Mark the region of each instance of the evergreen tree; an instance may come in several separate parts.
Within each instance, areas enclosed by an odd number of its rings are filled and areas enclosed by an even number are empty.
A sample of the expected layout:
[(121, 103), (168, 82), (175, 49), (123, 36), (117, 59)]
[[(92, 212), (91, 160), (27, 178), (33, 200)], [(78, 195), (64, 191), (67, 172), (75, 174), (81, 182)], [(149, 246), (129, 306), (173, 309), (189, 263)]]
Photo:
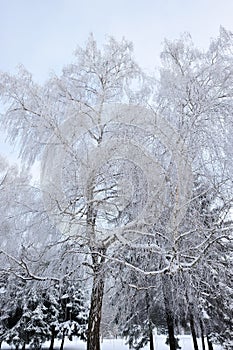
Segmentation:
[(73, 336), (76, 336), (83, 340), (86, 340), (88, 313), (87, 305), (85, 300), (84, 295), (78, 284), (68, 280), (63, 283), (61, 289), (59, 302), (60, 304), (60, 310), (58, 318), (58, 323), (56, 328), (58, 328), (58, 337), (62, 339), (61, 349), (63, 348), (64, 342), (65, 337), (67, 336), (69, 340), (73, 340)]

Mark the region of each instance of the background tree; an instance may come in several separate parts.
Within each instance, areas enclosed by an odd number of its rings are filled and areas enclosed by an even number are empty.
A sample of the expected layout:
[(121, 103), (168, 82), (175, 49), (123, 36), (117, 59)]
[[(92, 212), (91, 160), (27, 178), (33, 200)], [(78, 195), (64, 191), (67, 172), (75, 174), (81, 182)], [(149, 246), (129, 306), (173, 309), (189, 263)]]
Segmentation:
[[(211, 42), (209, 49), (205, 52), (201, 51), (194, 47), (190, 35), (186, 34), (178, 40), (173, 42), (165, 41), (164, 49), (161, 55), (162, 65), (156, 98), (157, 102), (157, 110), (165, 116), (178, 129), (180, 134), (187, 145), (194, 176), (194, 195), (190, 206), (191, 216), (189, 210), (185, 224), (187, 233), (191, 228), (192, 236), (187, 236), (181, 226), (181, 232), (178, 237), (180, 260), (185, 250), (187, 265), (193, 265), (194, 269), (191, 270), (191, 276), (201, 273), (204, 265), (211, 277), (216, 261), (217, 262), (219, 274), (216, 281), (220, 282), (220, 275), (225, 274), (225, 270), (215, 254), (219, 246), (225, 246), (231, 256), (229, 243), (232, 239), (232, 231), (226, 221), (232, 206), (232, 164), (228, 160), (230, 155), (229, 151), (232, 147), (232, 139), (230, 132), (232, 125), (232, 51), (233, 39), (232, 34), (221, 27), (219, 37)], [(196, 284), (192, 293), (195, 297), (199, 293)], [(232, 289), (232, 283), (226, 278), (228, 287)]]

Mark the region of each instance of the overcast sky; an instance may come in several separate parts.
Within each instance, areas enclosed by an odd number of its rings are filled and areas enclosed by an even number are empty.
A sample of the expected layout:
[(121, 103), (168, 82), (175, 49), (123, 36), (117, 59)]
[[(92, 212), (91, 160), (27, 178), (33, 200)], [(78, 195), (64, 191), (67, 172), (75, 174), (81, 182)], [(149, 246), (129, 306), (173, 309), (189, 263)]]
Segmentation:
[[(14, 72), (17, 65), (21, 63), (31, 72), (37, 81), (42, 82), (47, 78), (52, 71), (59, 73), (63, 65), (72, 61), (72, 54), (77, 45), (84, 45), (90, 32), (93, 32), (95, 37), (100, 44), (104, 42), (106, 35), (112, 35), (118, 39), (125, 37), (134, 43), (135, 57), (144, 69), (153, 70), (155, 66), (159, 65), (159, 56), (164, 38), (173, 39), (178, 38), (181, 33), (188, 31), (192, 36), (194, 43), (201, 48), (207, 48), (210, 38), (218, 35), (220, 24), (233, 32), (233, 0), (119, 0), (115, 1), (107, 0), (0, 0), (0, 70)], [(7, 150), (0, 143), (0, 152)]]

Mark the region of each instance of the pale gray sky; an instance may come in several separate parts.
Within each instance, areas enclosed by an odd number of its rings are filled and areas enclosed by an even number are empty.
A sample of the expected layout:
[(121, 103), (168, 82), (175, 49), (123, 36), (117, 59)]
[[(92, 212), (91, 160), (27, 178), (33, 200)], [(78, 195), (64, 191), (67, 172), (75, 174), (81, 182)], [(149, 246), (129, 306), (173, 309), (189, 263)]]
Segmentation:
[[(119, 0), (115, 1), (107, 0), (0, 0), (0, 70), (14, 72), (16, 66), (21, 63), (31, 72), (36, 80), (42, 82), (48, 77), (51, 71), (60, 72), (61, 68), (72, 60), (72, 53), (77, 45), (83, 45), (91, 31), (101, 45), (107, 35), (112, 35), (119, 39), (123, 36), (134, 42), (136, 60), (147, 70), (153, 70), (155, 66), (159, 64), (159, 56), (164, 38), (175, 39), (184, 31), (190, 32), (196, 45), (203, 48), (208, 46), (210, 38), (218, 36), (219, 26), (222, 25), (233, 32), (233, 0)], [(5, 150), (0, 143), (0, 152)]]
[(93, 32), (97, 40), (102, 43), (106, 35), (112, 35), (119, 39), (123, 36), (134, 42), (136, 59), (146, 68), (153, 69), (155, 65), (159, 64), (159, 54), (161, 50), (161, 43), (165, 37), (172, 39), (176, 38), (184, 31), (190, 32), (197, 46), (206, 47), (210, 39), (218, 34), (219, 26), (224, 25), (226, 29), (233, 30), (233, 0), (119, 0), (115, 1), (107, 0), (0, 0), (0, 70), (13, 71), (17, 64), (22, 63), (27, 69), (31, 71), (36, 79), (41, 81), (45, 80), (51, 70), (59, 71), (63, 65), (71, 61), (73, 52), (77, 44), (84, 45), (89, 33)]

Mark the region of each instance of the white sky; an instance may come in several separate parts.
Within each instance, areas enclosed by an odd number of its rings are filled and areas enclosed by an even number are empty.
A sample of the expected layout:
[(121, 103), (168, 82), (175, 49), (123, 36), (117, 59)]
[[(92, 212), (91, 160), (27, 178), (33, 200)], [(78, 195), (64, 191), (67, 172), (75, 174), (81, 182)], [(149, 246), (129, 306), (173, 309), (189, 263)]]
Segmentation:
[[(173, 39), (177, 38), (185, 31), (189, 31), (196, 45), (203, 48), (208, 46), (210, 38), (218, 36), (219, 26), (222, 25), (233, 32), (233, 0), (119, 0), (115, 1), (107, 0), (0, 0), (0, 70), (14, 72), (17, 65), (21, 63), (31, 72), (37, 81), (42, 82), (48, 77), (51, 71), (60, 72), (62, 66), (72, 61), (72, 54), (77, 45), (83, 45), (91, 31), (100, 44), (104, 42), (106, 35), (112, 35), (118, 39), (125, 37), (129, 40), (133, 41), (135, 50), (135, 57), (139, 64), (147, 70), (153, 70), (155, 66), (159, 65), (159, 56), (164, 38)], [(0, 152), (6, 153), (8, 149), (0, 141)]]

